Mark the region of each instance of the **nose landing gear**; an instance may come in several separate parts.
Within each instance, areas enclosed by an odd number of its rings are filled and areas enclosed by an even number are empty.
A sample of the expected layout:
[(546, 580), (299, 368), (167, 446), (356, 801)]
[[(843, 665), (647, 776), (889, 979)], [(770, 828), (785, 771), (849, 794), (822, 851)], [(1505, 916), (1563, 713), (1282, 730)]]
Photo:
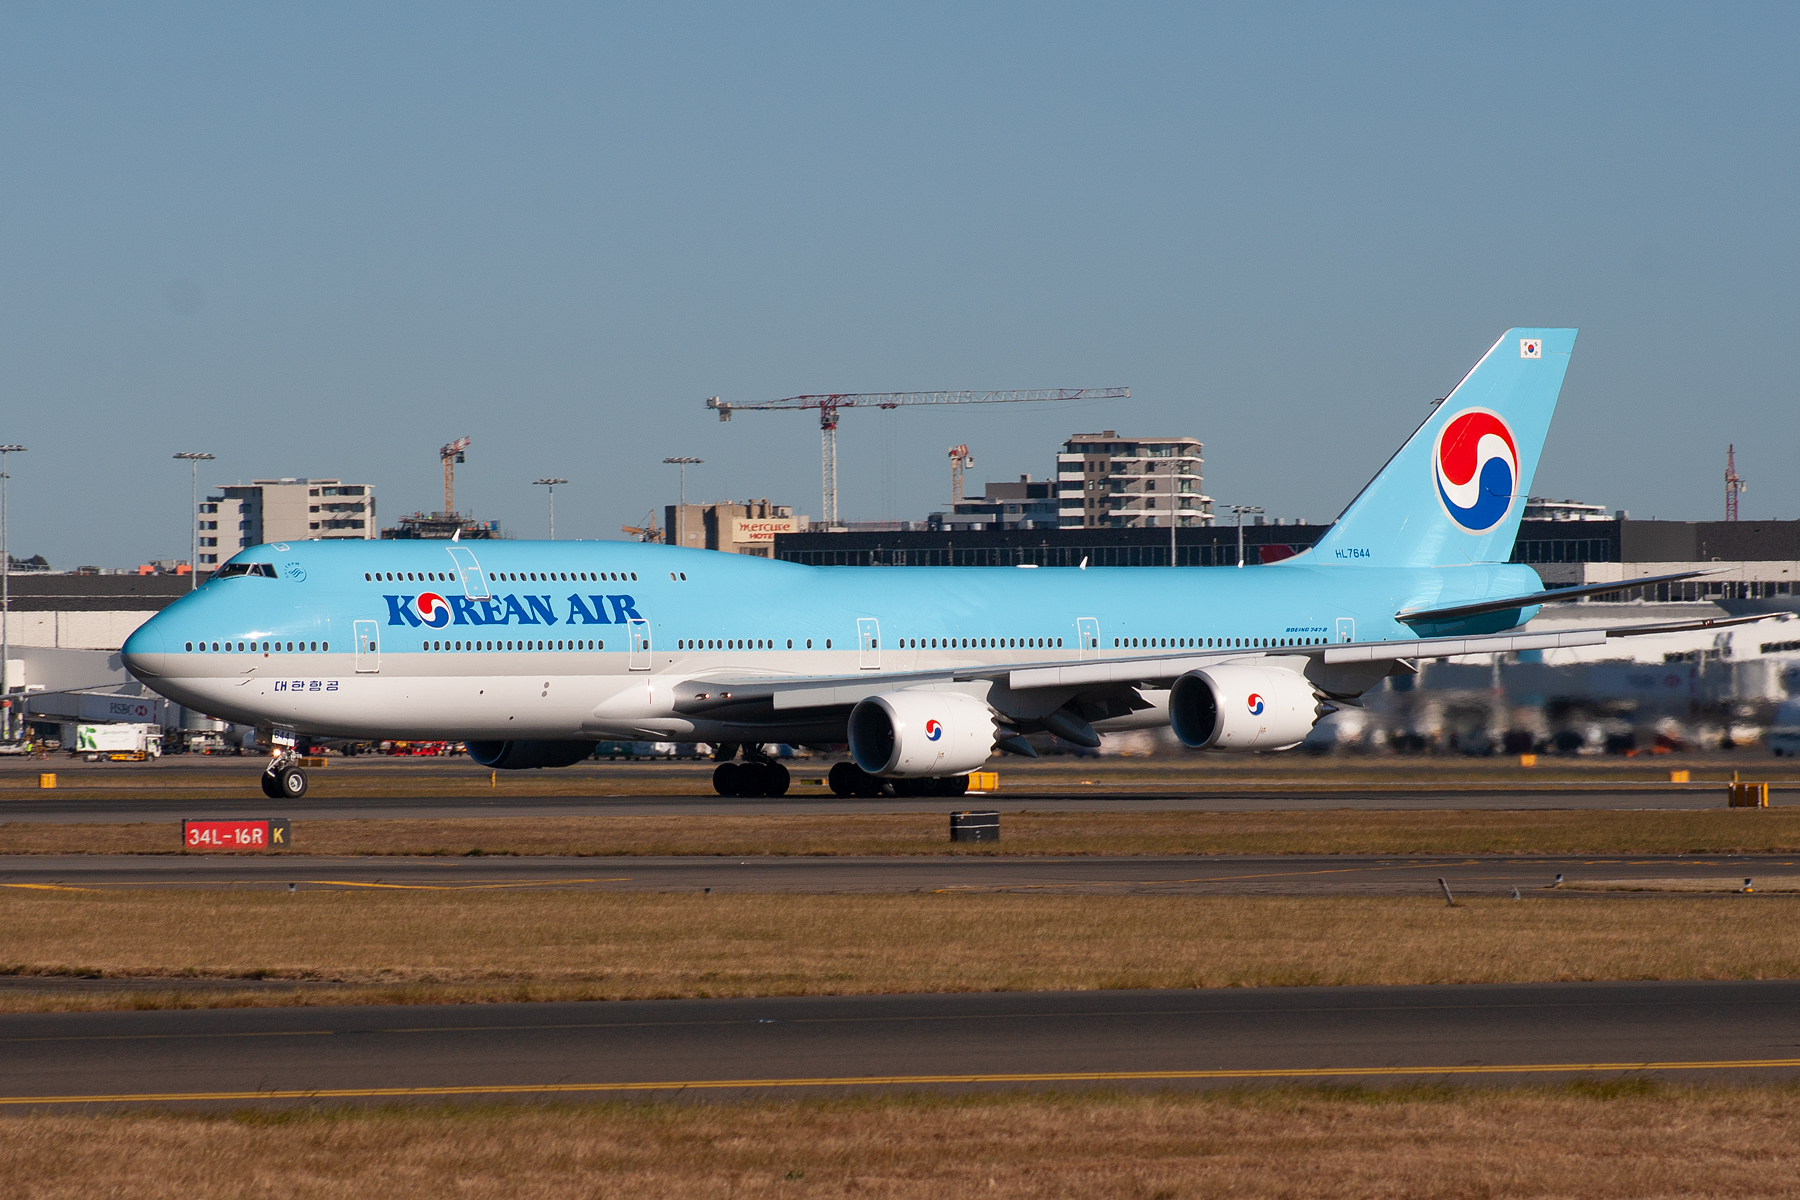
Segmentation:
[(291, 748), (283, 748), (282, 752), (273, 757), (261, 777), (261, 786), (265, 795), (272, 799), (298, 799), (306, 794), (308, 783), (307, 777)]

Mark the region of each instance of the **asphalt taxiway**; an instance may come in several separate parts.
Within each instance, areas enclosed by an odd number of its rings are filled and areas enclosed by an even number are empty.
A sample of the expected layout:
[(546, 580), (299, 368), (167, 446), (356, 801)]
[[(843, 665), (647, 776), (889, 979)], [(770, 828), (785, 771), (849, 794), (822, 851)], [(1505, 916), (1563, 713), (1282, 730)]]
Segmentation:
[(137, 1105), (239, 1107), (254, 1103), (442, 1102), (446, 1099), (720, 1098), (901, 1089), (1092, 1087), (1214, 1088), (1273, 1082), (1357, 1085), (1543, 1083), (1582, 1077), (1644, 1076), (1680, 1081), (1800, 1078), (1800, 981), (1763, 981), (1011, 993), (399, 1007), (221, 1009), (0, 1016), (0, 1113)]
[[(1247, 812), (1362, 810), (1686, 810), (1723, 807), (1724, 784), (1627, 786), (1571, 783), (1524, 788), (1387, 784), (1370, 787), (1218, 788), (1149, 793), (1108, 791), (1037, 793), (1017, 788), (950, 801), (913, 798), (844, 798), (824, 793), (769, 799), (742, 799), (705, 795), (494, 796), (354, 797), (309, 796), (297, 801), (218, 797), (201, 788), (186, 796), (67, 798), (48, 792), (15, 793), (0, 799), (0, 823), (124, 823), (280, 815), (293, 820), (346, 819), (421, 819), (511, 817), (778, 815), (914, 813), (976, 807), (1041, 812), (1125, 812), (1192, 811)], [(1800, 797), (1793, 788), (1772, 788), (1772, 803), (1786, 804)]]
[(372, 857), (141, 855), (0, 855), (0, 889), (196, 888), (254, 890), (570, 889), (789, 893), (994, 892), (1203, 895), (1441, 895), (1440, 878), (1459, 896), (1556, 895), (1559, 874), (1567, 885), (1602, 880), (1687, 880), (1724, 885), (1759, 876), (1794, 876), (1800, 869), (1800, 855), (1504, 856), (1354, 856), (1348, 855), (1039, 857), (976, 854), (931, 856), (605, 857), (542, 856)]

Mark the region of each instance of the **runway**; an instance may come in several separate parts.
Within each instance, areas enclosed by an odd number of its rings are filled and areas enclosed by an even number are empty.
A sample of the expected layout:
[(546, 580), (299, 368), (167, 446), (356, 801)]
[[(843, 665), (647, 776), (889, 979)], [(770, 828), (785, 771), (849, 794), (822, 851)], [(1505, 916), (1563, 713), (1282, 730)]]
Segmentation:
[[(793, 795), (776, 800), (667, 795), (558, 797), (308, 797), (292, 802), (245, 798), (221, 799), (198, 792), (191, 797), (64, 798), (52, 793), (29, 792), (0, 798), (0, 823), (132, 823), (202, 818), (286, 816), (291, 820), (473, 818), (502, 817), (780, 815), (944, 812), (972, 807), (1051, 812), (1215, 811), (1224, 812), (1326, 811), (1340, 809), (1395, 810), (1540, 810), (1587, 809), (1687, 810), (1723, 807), (1723, 785), (1621, 785), (1568, 783), (1525, 788), (1451, 787), (1393, 783), (1370, 787), (1217, 788), (1154, 793), (1093, 791), (1075, 795), (1014, 789), (952, 801), (911, 798), (841, 798), (829, 794)], [(1791, 789), (1772, 789), (1772, 803), (1790, 803), (1795, 795)]]
[(928, 892), (1017, 892), (1077, 894), (1442, 896), (1437, 880), (1444, 878), (1456, 896), (1561, 895), (1553, 886), (1559, 873), (1569, 885), (1601, 879), (1682, 879), (1727, 884), (1762, 875), (1793, 875), (1800, 863), (1797, 855), (1591, 856), (1352, 856), (1346, 855), (1037, 857), (1033, 856), (783, 857), (362, 857), (143, 855), (0, 855), (0, 888), (200, 888), (246, 890), (328, 890), (577, 888), (602, 890), (827, 893)]
[(1574, 1077), (1637, 1075), (1680, 1081), (1800, 1078), (1800, 981), (1769, 981), (926, 995), (411, 1007), (225, 1009), (0, 1016), (0, 1112), (129, 1105), (241, 1107), (249, 1103), (440, 1101), (455, 1097), (547, 1100), (618, 1097), (723, 1099), (898, 1089), (1094, 1087), (1213, 1088), (1282, 1081), (1353, 1085), (1550, 1083)]

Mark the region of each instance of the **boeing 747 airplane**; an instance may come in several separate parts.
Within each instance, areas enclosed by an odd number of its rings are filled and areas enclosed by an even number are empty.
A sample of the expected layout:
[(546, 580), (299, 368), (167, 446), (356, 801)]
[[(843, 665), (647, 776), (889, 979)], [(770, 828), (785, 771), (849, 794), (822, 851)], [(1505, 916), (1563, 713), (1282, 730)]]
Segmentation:
[(787, 791), (787, 772), (762, 750), (771, 744), (848, 745), (851, 758), (830, 772), (838, 794), (956, 795), (995, 752), (1034, 753), (1024, 735), (1043, 731), (1091, 748), (1108, 732), (1169, 725), (1185, 746), (1242, 753), (1295, 746), (1319, 719), (1425, 658), (1594, 644), (1646, 627), (1532, 633), (1523, 628), (1544, 601), (1618, 589), (1618, 584), (1546, 591), (1532, 568), (1507, 561), (1576, 336), (1574, 329), (1511, 329), (1487, 353), (1306, 553), (1253, 568), (819, 568), (687, 548), (612, 542), (315, 541), (250, 547), (132, 634), (122, 652), (130, 672), (155, 691), (189, 708), (264, 730), (273, 751), (262, 784), (271, 797), (301, 797), (308, 786), (294, 747), (309, 738), (463, 740), (475, 762), (497, 769), (559, 767), (587, 758), (601, 739), (699, 741), (743, 747), (743, 762), (723, 761), (713, 779), (721, 794), (775, 796)]

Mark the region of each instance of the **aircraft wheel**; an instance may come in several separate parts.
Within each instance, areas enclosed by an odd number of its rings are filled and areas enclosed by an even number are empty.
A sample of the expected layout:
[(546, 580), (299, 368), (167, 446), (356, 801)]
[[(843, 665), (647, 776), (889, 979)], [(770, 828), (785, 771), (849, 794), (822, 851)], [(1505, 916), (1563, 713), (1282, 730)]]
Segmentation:
[(715, 769), (712, 782), (716, 792), (722, 796), (739, 796), (744, 768), (734, 761), (726, 761), (720, 763)]
[(270, 770), (262, 773), (260, 781), (262, 790), (265, 796), (272, 799), (280, 799), (284, 797), (279, 776), (275, 771)]
[(967, 793), (969, 785), (969, 776), (965, 774), (941, 778), (937, 781), (939, 785), (938, 795), (946, 797), (961, 797)]
[(841, 797), (856, 796), (859, 777), (863, 774), (852, 762), (838, 762), (831, 767), (828, 777), (828, 785), (834, 794)]
[(867, 773), (856, 767), (857, 777), (854, 794), (858, 797), (865, 798), (880, 797), (887, 791), (888, 782), (880, 777)]
[(282, 770), (279, 776), (280, 797), (286, 799), (297, 799), (304, 796), (307, 790), (308, 782), (305, 771), (295, 766)]
[(760, 772), (763, 785), (759, 793), (765, 797), (774, 798), (784, 796), (790, 788), (790, 775), (786, 768), (778, 763), (771, 762), (763, 765)]

